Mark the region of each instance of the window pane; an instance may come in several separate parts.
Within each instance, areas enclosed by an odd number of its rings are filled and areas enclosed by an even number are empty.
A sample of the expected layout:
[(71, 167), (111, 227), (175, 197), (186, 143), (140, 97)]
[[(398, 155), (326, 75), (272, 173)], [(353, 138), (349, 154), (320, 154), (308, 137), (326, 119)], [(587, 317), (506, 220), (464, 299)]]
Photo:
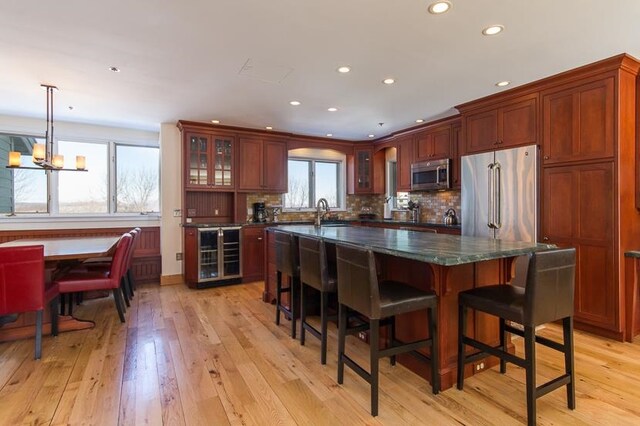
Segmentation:
[(304, 208), (311, 207), (309, 199), (310, 189), (309, 173), (311, 164), (310, 161), (302, 160), (288, 160), (288, 192), (285, 196), (285, 208)]
[(159, 148), (151, 147), (140, 147), (121, 145), (116, 146), (116, 199), (117, 203), (116, 211), (120, 213), (129, 212), (159, 212)]
[(315, 197), (314, 204), (315, 206), (320, 198), (325, 198), (328, 202), (330, 207), (335, 208), (339, 206), (338, 193), (338, 163), (330, 162), (323, 162), (317, 161), (315, 164)]
[(58, 153), (64, 155), (65, 163), (65, 168), (75, 168), (75, 160), (77, 155), (86, 156), (86, 167), (89, 172), (60, 171), (59, 176), (59, 214), (77, 214), (108, 213), (108, 157), (106, 144), (100, 144), (60, 141), (58, 145)]
[(8, 163), (9, 151), (16, 151), (21, 153), (21, 165), (31, 167), (35, 166), (32, 161), (32, 148), (35, 143), (44, 143), (44, 139), (28, 136), (0, 134), (0, 213), (6, 214), (19, 213), (47, 213), (47, 176), (43, 170), (31, 170), (9, 169), (5, 167)]

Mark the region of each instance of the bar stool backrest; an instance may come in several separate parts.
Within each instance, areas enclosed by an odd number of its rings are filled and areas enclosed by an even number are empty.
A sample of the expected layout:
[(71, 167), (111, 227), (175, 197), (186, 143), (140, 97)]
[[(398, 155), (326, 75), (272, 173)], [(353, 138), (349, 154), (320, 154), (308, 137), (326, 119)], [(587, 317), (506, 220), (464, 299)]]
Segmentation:
[(131, 243), (133, 238), (130, 233), (127, 232), (122, 235), (116, 246), (115, 253), (114, 253), (109, 274), (109, 278), (111, 282), (112, 288), (118, 288), (120, 285), (120, 281), (126, 271), (127, 265), (127, 257)]
[(297, 239), (291, 234), (279, 231), (275, 231), (276, 259), (277, 270), (291, 277), (297, 277), (299, 274), (298, 267), (299, 263), (298, 259), (299, 253), (298, 255)]
[(5, 315), (24, 312), (42, 310), (46, 302), (44, 295), (45, 285), (44, 262), (44, 248), (41, 244), (32, 246), (12, 247), (0, 247), (0, 315)]
[(305, 284), (322, 291), (326, 291), (328, 286), (329, 279), (327, 258), (324, 240), (304, 237), (298, 237), (300, 272), (300, 280)]
[(343, 245), (336, 245), (337, 266), (338, 298), (340, 304), (343, 304), (372, 319), (380, 319), (380, 300), (377, 275), (375, 258), (372, 251), (353, 246)]
[(574, 309), (575, 263), (576, 252), (575, 248), (569, 248), (531, 253), (526, 277), (526, 285), (524, 315), (525, 325), (534, 326), (572, 316)]

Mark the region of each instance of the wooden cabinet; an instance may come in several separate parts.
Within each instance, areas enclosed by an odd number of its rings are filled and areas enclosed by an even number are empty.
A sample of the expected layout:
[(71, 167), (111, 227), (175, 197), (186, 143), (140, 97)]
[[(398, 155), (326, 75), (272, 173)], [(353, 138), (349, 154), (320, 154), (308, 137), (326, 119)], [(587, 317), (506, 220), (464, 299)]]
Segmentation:
[(348, 194), (379, 194), (384, 193), (384, 177), (385, 155), (383, 151), (379, 151), (374, 154), (373, 146), (367, 147), (358, 147), (354, 149), (354, 155), (348, 158)]
[(576, 321), (617, 332), (621, 326), (618, 319), (619, 287), (616, 279), (614, 242), (615, 224), (615, 202), (614, 163), (610, 161), (602, 163), (543, 168), (542, 221), (542, 242), (554, 243), (561, 247), (575, 247), (577, 251), (576, 266), (575, 317)]
[(235, 184), (233, 175), (234, 147), (234, 138), (228, 135), (209, 133), (201, 133), (187, 132), (184, 139), (185, 167), (185, 187), (195, 189), (215, 189), (232, 190)]
[(264, 278), (264, 272), (265, 258), (264, 260), (265, 247), (264, 226), (256, 225), (250, 225), (242, 227), (242, 262), (243, 282), (262, 281)]
[(465, 152), (470, 153), (490, 150), (507, 148), (515, 146), (534, 144), (538, 143), (537, 132), (538, 125), (537, 112), (537, 105), (538, 93), (524, 96), (516, 100), (508, 101), (487, 109), (463, 111), (463, 116), (465, 131)]
[(287, 191), (287, 148), (285, 142), (266, 139), (254, 138), (240, 138), (238, 154), (239, 159), (238, 164), (239, 173), (238, 180), (238, 189), (242, 191), (253, 191), (283, 193)]
[(614, 143), (615, 134), (614, 129), (614, 77), (604, 79), (548, 91), (542, 93), (543, 115), (543, 164), (551, 164), (572, 161), (608, 158), (613, 157), (615, 148)]
[(461, 189), (461, 168), (462, 144), (462, 128), (460, 123), (455, 123), (452, 127), (451, 160), (451, 185), (453, 189)]
[(407, 192), (411, 190), (411, 165), (414, 161), (413, 139), (409, 136), (398, 140), (396, 146), (396, 181), (397, 191)]
[(416, 161), (427, 161), (439, 159), (450, 158), (451, 154), (451, 125), (447, 125), (438, 128), (426, 130), (417, 134), (415, 140), (416, 153), (415, 158)]

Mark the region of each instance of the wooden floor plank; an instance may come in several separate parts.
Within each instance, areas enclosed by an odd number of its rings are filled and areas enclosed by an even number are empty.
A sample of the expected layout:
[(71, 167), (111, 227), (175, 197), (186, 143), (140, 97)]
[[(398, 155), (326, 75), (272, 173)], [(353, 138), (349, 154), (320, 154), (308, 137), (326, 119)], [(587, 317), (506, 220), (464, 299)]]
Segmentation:
[[(0, 343), (0, 425), (26, 424), (214, 425), (381, 425), (414, 424), (462, 425), (526, 424), (524, 370), (511, 365), (504, 376), (495, 368), (465, 380), (465, 390), (449, 389), (434, 396), (428, 383), (400, 365), (392, 367), (387, 360), (380, 360), (380, 416), (370, 417), (369, 385), (347, 368), (343, 386), (336, 383), (337, 332), (334, 322), (329, 325), (327, 365), (319, 363), (319, 341), (309, 334), (305, 346), (290, 337), (289, 320), (276, 327), (274, 306), (261, 302), (262, 283), (256, 283), (194, 291), (182, 286), (140, 285), (131, 303), (125, 324), (120, 324), (111, 297), (86, 301), (73, 312), (80, 317), (95, 320), (95, 329), (64, 333), (55, 338), (44, 337), (42, 361), (33, 361), (33, 340)], [(640, 337), (632, 343), (620, 343), (576, 331), (577, 410), (568, 410), (564, 389), (553, 392), (538, 400), (538, 425), (640, 425)], [(538, 385), (564, 371), (562, 355), (538, 345), (537, 372)], [(368, 345), (350, 336), (346, 352), (368, 369)], [(538, 333), (556, 340), (562, 340), (561, 328), (551, 324)], [(522, 354), (522, 339), (513, 340), (518, 353)]]

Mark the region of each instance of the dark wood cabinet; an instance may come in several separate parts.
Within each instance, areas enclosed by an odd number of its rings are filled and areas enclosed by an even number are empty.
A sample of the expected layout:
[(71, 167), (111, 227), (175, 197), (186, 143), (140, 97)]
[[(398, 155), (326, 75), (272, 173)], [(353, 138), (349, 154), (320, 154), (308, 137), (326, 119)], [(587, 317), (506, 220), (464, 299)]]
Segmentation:
[(545, 92), (542, 94), (543, 114), (543, 164), (551, 164), (572, 161), (607, 158), (613, 157), (615, 148), (614, 143), (615, 134), (614, 129), (614, 77), (599, 80)]
[(407, 192), (411, 190), (411, 165), (414, 161), (413, 139), (410, 137), (405, 137), (398, 140), (396, 146), (396, 181), (397, 191)]
[(615, 190), (614, 163), (610, 161), (603, 163), (549, 167), (543, 168), (542, 221), (542, 240), (563, 247), (575, 247), (577, 251), (577, 258), (575, 302), (575, 319), (580, 322), (617, 332), (620, 326), (617, 316), (618, 312), (619, 287), (617, 283), (614, 258), (615, 210), (614, 196)]
[(285, 142), (258, 138), (240, 138), (239, 143), (238, 155), (239, 159), (238, 164), (239, 173), (238, 180), (238, 189), (242, 191), (253, 191), (283, 193), (287, 191), (287, 147)]
[(264, 272), (265, 260), (264, 256), (265, 250), (265, 240), (264, 231), (265, 227), (260, 225), (249, 225), (242, 228), (242, 262), (243, 282), (262, 281), (264, 278)]
[(537, 108), (538, 93), (502, 103), (487, 109), (463, 111), (463, 117), (465, 129), (465, 152), (469, 153), (514, 147), (524, 145), (534, 144), (538, 142), (537, 131), (538, 127)]
[(347, 163), (348, 173), (348, 183), (347, 192), (350, 194), (379, 194), (384, 193), (385, 188), (384, 181), (385, 155), (383, 151), (374, 152), (373, 147), (355, 147), (353, 156), (349, 156)]
[(461, 189), (461, 168), (462, 144), (462, 128), (460, 123), (457, 123), (452, 126), (451, 161), (451, 185), (453, 189)]
[(417, 134), (415, 138), (415, 146), (416, 150), (415, 161), (427, 161), (439, 159), (450, 158), (451, 154), (451, 126), (449, 125), (444, 126), (432, 129), (426, 130)]
[(234, 153), (234, 137), (222, 134), (186, 132), (184, 139), (184, 153), (185, 187), (195, 189), (212, 189), (233, 190), (235, 184), (233, 175)]

